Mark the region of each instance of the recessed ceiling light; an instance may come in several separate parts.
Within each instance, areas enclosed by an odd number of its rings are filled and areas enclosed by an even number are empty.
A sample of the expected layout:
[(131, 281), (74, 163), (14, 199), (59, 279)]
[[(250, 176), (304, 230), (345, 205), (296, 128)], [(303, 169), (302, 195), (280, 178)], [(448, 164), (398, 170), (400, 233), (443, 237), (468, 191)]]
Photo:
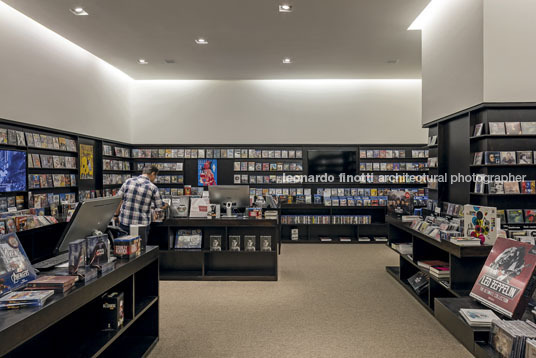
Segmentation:
[(166, 59), (163, 61), (167, 64), (173, 64), (177, 62), (173, 59)]
[(280, 4), (279, 7), (279, 12), (289, 13), (292, 12), (292, 5), (286, 4)]
[(388, 62), (386, 63), (391, 64), (397, 64), (399, 61), (399, 59), (390, 59), (386, 61)]
[(198, 44), (203, 45), (208, 44), (208, 43), (207, 39), (203, 38), (198, 38), (194, 41)]
[(148, 61), (144, 60), (146, 59), (141, 58), (139, 60), (138, 58), (138, 62), (137, 60), (138, 64), (140, 64), (144, 65), (148, 64)]
[(285, 58), (282, 60), (283, 64), (290, 64), (292, 63), (292, 59), (290, 58)]
[(89, 14), (81, 7), (70, 8), (70, 12), (77, 16), (86, 16)]

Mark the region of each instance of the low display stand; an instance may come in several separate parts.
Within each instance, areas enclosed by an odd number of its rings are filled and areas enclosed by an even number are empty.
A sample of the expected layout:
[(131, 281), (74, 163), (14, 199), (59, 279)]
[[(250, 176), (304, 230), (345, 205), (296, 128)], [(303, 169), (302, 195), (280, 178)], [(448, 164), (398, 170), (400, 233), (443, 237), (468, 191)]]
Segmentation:
[[(461, 246), (445, 241), (440, 242), (410, 228), (408, 223), (404, 223), (399, 219), (387, 216), (386, 220), (389, 232), (389, 248), (392, 244), (401, 243), (413, 243), (413, 255), (401, 254), (395, 250), (400, 256), (400, 267), (386, 267), (387, 272), (401, 284), (430, 312), (434, 312), (435, 298), (448, 297), (461, 297), (468, 296), (472, 287), (478, 276), (492, 247), (488, 246)], [(444, 280), (440, 280), (430, 275), (428, 271), (419, 266), (416, 262), (425, 260), (441, 260), (450, 264), (450, 276)], [(417, 295), (408, 283), (407, 279), (419, 271), (423, 272), (429, 281), (428, 289), (421, 295)]]
[[(142, 357), (147, 355), (159, 340), (159, 321), (158, 248), (149, 246), (139, 257), (132, 259), (120, 259), (115, 262), (115, 269), (88, 283), (77, 283), (75, 287), (65, 293), (57, 293), (47, 300), (43, 307), (27, 308), (18, 310), (0, 311), (0, 357), (9, 357), (54, 356), (59, 357), (114, 357), (121, 356)], [(101, 319), (102, 305), (101, 296), (111, 291), (119, 291), (124, 293), (124, 322), (122, 327), (116, 330), (103, 330)]]
[[(277, 220), (230, 218), (214, 219), (192, 218), (184, 219), (169, 219), (161, 223), (153, 223), (149, 240), (150, 244), (158, 244), (160, 248), (160, 279), (165, 280), (197, 280), (216, 281), (220, 280), (235, 281), (278, 281), (278, 255), (279, 233)], [(202, 242), (199, 248), (174, 248), (174, 243), (177, 231), (185, 229), (201, 229)], [(257, 242), (261, 236), (271, 236), (271, 251), (260, 251), (260, 245), (258, 244), (255, 251), (245, 251), (243, 238), (247, 235), (252, 235), (256, 237)], [(228, 238), (234, 235), (242, 237), (242, 243), (240, 251), (229, 251)], [(210, 251), (210, 239), (211, 235), (221, 236), (221, 251)]]

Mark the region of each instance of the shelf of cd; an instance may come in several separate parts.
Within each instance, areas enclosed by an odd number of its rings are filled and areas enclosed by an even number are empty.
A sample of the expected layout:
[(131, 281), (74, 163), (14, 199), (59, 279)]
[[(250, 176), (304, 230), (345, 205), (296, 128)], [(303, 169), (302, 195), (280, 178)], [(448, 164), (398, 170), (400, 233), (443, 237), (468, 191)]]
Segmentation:
[(504, 193), (498, 194), (482, 193), (470, 192), (470, 195), (481, 196), (494, 196), (498, 197), (511, 196), (535, 196), (536, 194), (536, 193)]
[(522, 135), (524, 134), (516, 135), (512, 135), (502, 134), (498, 135), (482, 134), (484, 135), (476, 136), (471, 136), (468, 138), (472, 141), (484, 139), (497, 138), (536, 138), (536, 135)]

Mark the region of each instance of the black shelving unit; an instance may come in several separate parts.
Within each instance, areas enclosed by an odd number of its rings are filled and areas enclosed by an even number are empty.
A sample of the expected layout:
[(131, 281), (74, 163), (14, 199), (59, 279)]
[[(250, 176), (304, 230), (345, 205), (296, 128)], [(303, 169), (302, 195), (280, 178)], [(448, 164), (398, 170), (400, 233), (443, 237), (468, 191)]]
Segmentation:
[[(536, 103), (484, 103), (435, 121), (424, 125), (429, 131), (429, 136), (438, 135), (438, 143), (437, 148), (430, 148), (430, 157), (437, 156), (439, 168), (435, 170), (430, 170), (430, 174), (463, 175), (481, 174), (492, 175), (506, 175), (510, 172), (514, 175), (527, 175), (527, 180), (536, 180), (536, 164), (522, 165), (501, 164), (491, 165), (481, 164), (473, 165), (474, 153), (489, 151), (515, 151), (532, 150), (536, 145), (536, 135), (489, 135), (489, 123), (496, 122), (533, 122), (536, 117)], [(470, 183), (439, 183), (437, 193), (430, 192), (429, 198), (437, 200), (440, 204), (444, 202), (459, 204), (472, 204), (496, 207), (500, 209), (529, 209), (533, 208), (530, 200), (519, 200), (520, 195), (493, 195), (474, 193), (474, 185)], [(474, 136), (474, 129), (477, 124), (483, 124), (482, 136)]]
[[(437, 241), (421, 233), (410, 228), (408, 224), (404, 223), (399, 219), (388, 216), (386, 220), (389, 232), (389, 248), (394, 243), (413, 243), (413, 252), (411, 256), (399, 253), (399, 267), (395, 271), (393, 267), (386, 267), (387, 272), (405, 287), (412, 290), (407, 281), (411, 276), (420, 271), (426, 275), (429, 281), (429, 286), (425, 296), (418, 296), (419, 302), (428, 306), (430, 312), (434, 311), (435, 298), (446, 297), (463, 297), (468, 295), (478, 276), (492, 247), (488, 246), (461, 246), (445, 241)], [(450, 264), (450, 275), (448, 279), (438, 279), (429, 274), (428, 270), (419, 266), (416, 262), (425, 260), (441, 260)], [(397, 275), (393, 275), (396, 271)]]
[[(193, 219), (169, 219), (162, 223), (153, 224), (149, 240), (150, 243), (158, 244), (160, 248), (160, 279), (165, 280), (191, 280), (214, 281), (278, 281), (278, 256), (279, 236), (277, 220), (241, 219)], [(170, 243), (175, 237), (178, 229), (202, 229), (203, 241), (200, 249), (177, 249), (170, 247)], [(255, 235), (258, 241), (260, 235), (268, 235), (272, 237), (272, 246), (270, 252), (245, 252), (243, 246), (243, 235)], [(238, 235), (242, 237), (241, 251), (237, 252), (228, 251), (227, 240), (229, 235)], [(220, 235), (222, 239), (222, 251), (209, 251), (210, 235)], [(259, 245), (257, 241), (257, 250), (259, 250)]]
[[(113, 270), (87, 283), (77, 283), (74, 288), (65, 293), (58, 293), (48, 299), (43, 307), (29, 308), (22, 310), (0, 311), (0, 357), (25, 357), (46, 354), (51, 356), (88, 357), (115, 357), (119, 354), (139, 357), (148, 355), (159, 339), (159, 294), (158, 247), (147, 247), (138, 258), (127, 260), (117, 260)], [(103, 330), (99, 318), (102, 310), (100, 298), (105, 292), (119, 291), (124, 293), (124, 310), (125, 318), (123, 327), (117, 330)]]
[[(387, 236), (387, 227), (385, 223), (386, 206), (331, 206), (308, 204), (282, 204), (279, 210), (280, 215), (325, 215), (331, 217), (338, 215), (370, 215), (373, 223), (367, 224), (279, 224), (281, 243), (307, 243), (330, 244), (340, 243), (341, 244), (369, 244), (377, 242), (373, 242), (358, 241), (358, 237), (370, 237), (371, 239), (375, 236)], [(299, 231), (300, 238), (297, 240), (291, 240), (291, 230), (296, 227)], [(347, 242), (337, 240), (341, 236), (351, 237), (352, 241)], [(328, 236), (332, 238), (332, 241), (320, 241), (319, 236)]]

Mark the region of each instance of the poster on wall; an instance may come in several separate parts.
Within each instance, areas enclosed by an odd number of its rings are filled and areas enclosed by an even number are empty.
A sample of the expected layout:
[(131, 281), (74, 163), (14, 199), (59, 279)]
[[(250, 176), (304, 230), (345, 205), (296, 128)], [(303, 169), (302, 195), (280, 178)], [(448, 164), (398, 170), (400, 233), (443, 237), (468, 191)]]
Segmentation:
[(205, 159), (201, 160), (198, 160), (198, 186), (206, 186), (217, 185), (217, 160), (210, 160)]
[(93, 146), (91, 145), (80, 144), (80, 180), (90, 179), (94, 179), (93, 150)]

